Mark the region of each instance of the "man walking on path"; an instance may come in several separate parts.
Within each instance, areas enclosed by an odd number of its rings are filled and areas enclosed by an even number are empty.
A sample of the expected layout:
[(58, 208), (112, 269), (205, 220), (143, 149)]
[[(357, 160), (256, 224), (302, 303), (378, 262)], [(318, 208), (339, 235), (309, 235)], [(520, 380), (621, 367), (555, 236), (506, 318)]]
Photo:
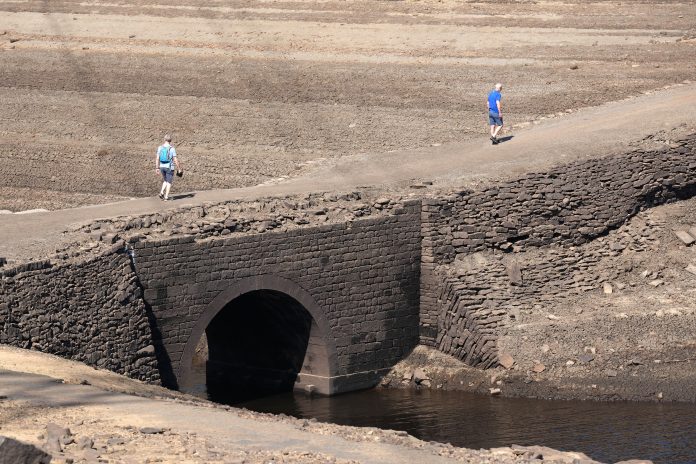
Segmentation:
[(179, 161), (178, 162), (176, 151), (174, 147), (170, 145), (172, 138), (168, 133), (164, 138), (164, 144), (158, 147), (156, 158), (156, 171), (161, 174), (163, 181), (159, 195), (160, 199), (165, 201), (169, 201), (169, 194), (173, 179), (175, 168), (176, 168), (177, 173), (182, 173)]
[(501, 97), (502, 85), (501, 83), (497, 83), (494, 90), (489, 93), (487, 100), (489, 115), (490, 132), (492, 144), (495, 145), (499, 143), (497, 136), (503, 125), (503, 122), (501, 106)]

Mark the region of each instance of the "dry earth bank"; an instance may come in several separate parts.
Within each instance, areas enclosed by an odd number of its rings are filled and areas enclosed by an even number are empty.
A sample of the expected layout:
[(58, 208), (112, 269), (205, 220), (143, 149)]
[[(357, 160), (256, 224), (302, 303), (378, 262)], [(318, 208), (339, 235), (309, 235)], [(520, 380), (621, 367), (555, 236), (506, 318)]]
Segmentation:
[[(466, 367), (455, 359), (421, 347), (394, 369), (383, 382), (385, 386), (458, 389), (512, 396), (570, 399), (673, 401), (694, 401), (696, 397), (693, 380), (693, 349), (695, 342), (692, 328), (696, 322), (696, 249), (679, 238), (677, 233), (693, 229), (696, 224), (696, 198), (643, 211), (618, 229), (590, 243), (577, 247), (577, 253), (585, 257), (588, 266), (569, 278), (582, 281), (593, 280), (594, 284), (585, 289), (559, 284), (540, 297), (539, 304), (509, 312), (505, 330), (498, 342), (502, 367), (485, 371)], [(517, 258), (524, 273), (553, 262), (565, 253), (551, 248), (518, 253)], [(479, 255), (478, 259), (484, 262), (493, 256)]]
[(158, 181), (152, 169), (154, 150), (164, 132), (174, 131), (187, 172), (177, 188), (193, 190), (247, 186), (298, 173), (323, 160), (363, 153), (375, 156), (385, 152), (480, 137), (485, 130), (483, 98), (495, 80), (504, 82), (507, 123), (511, 126), (640, 93), (693, 78), (696, 60), (696, 6), (691, 2), (517, 2), (503, 3), (326, 1), (322, 2), (259, 1), (95, 2), (29, 0), (24, 2), (0, 1), (0, 99), (0, 162), (3, 168), (0, 186), (0, 209), (63, 208), (151, 194)]

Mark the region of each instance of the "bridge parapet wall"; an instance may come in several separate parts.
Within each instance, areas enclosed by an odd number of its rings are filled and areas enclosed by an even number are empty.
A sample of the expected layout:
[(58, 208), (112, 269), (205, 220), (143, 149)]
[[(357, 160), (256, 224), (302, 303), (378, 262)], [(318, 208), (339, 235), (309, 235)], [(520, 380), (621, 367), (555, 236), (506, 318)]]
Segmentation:
[(157, 321), (162, 347), (171, 361), (171, 371), (165, 383), (175, 386), (181, 374), (183, 354), (195, 325), (216, 297), (237, 282), (257, 276), (272, 276), (292, 282), (310, 294), (323, 314), (328, 331), (326, 335), (334, 349), (333, 375), (341, 378), (341, 390), (349, 390), (373, 382), (418, 343), (418, 319), (420, 256), (420, 201), (410, 201), (392, 215), (287, 231), (238, 236), (231, 235), (196, 241), (193, 236), (135, 244), (136, 265), (146, 300), (150, 305)]
[[(542, 173), (533, 173), (516, 180), (496, 184), (479, 191), (463, 191), (445, 198), (423, 200), (423, 260), (421, 292), (421, 341), (475, 365), (491, 366), (497, 363), (495, 336), (504, 327), (512, 308), (543, 302), (545, 292), (572, 289), (580, 291), (591, 289), (594, 282), (576, 274), (595, 258), (580, 256), (573, 248), (590, 242), (617, 228), (643, 208), (693, 196), (696, 192), (696, 136), (660, 150), (637, 150), (623, 155), (573, 162)], [(522, 269), (516, 259), (527, 251), (557, 247), (547, 257), (550, 261), (536, 257), (536, 269)]]

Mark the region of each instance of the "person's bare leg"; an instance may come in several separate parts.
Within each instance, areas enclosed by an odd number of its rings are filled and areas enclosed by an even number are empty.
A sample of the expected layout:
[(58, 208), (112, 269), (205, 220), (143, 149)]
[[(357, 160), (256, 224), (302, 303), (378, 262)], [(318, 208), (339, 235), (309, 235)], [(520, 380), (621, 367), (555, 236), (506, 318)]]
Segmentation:
[(503, 126), (501, 125), (499, 126), (495, 126), (495, 130), (493, 131), (492, 136), (495, 138), (497, 138), (498, 133), (499, 133)]
[(490, 125), (490, 133), (491, 137), (494, 137), (495, 125)]

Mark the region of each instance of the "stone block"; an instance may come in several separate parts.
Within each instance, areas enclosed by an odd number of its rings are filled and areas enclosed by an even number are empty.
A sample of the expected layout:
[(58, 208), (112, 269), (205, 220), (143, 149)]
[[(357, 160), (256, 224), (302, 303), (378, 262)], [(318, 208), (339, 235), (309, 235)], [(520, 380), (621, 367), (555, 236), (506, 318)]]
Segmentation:
[(696, 242), (696, 238), (689, 233), (683, 230), (678, 230), (674, 232), (677, 237), (684, 245), (689, 246)]
[(0, 462), (5, 463), (40, 464), (49, 464), (51, 461), (51, 456), (48, 454), (32, 445), (23, 443), (19, 441), (8, 437), (0, 436)]

